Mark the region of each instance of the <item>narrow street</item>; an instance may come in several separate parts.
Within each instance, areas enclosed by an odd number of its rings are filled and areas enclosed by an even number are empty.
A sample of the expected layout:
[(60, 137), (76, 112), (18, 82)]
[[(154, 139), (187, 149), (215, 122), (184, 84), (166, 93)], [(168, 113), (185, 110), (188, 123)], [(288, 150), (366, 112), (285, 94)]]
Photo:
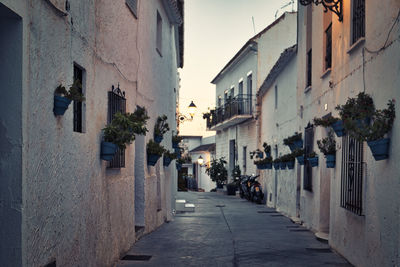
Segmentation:
[(314, 234), (272, 209), (252, 203), (234, 196), (229, 196), (218, 193), (179, 192), (178, 197), (196, 205), (195, 212), (176, 214), (174, 221), (165, 224), (157, 230), (139, 240), (129, 252), (128, 255), (146, 255), (152, 257), (148, 260), (137, 261), (121, 260), (117, 266), (250, 266), (351, 266), (347, 261), (334, 252), (330, 250), (328, 244), (316, 240)]

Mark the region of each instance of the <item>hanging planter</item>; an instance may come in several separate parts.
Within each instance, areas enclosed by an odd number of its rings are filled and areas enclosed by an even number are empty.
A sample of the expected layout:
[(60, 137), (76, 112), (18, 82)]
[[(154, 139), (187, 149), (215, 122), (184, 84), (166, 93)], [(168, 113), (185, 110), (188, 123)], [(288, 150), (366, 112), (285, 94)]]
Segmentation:
[(161, 135), (156, 135), (155, 133), (154, 137), (154, 141), (157, 143), (161, 143), (163, 139), (163, 136)]
[(54, 104), (53, 111), (55, 116), (64, 115), (65, 111), (67, 110), (69, 105), (72, 101), (73, 100), (68, 99), (68, 98), (56, 95), (54, 95)]
[(176, 163), (176, 168), (178, 171), (181, 170), (182, 166), (182, 164), (178, 163)]
[(168, 167), (170, 165), (171, 161), (177, 158), (175, 153), (171, 153), (170, 151), (166, 150), (163, 155), (163, 166)]
[(370, 148), (371, 151), (373, 156), (376, 161), (387, 159), (389, 154), (389, 149), (390, 139), (388, 138), (385, 138), (381, 139), (373, 141), (368, 141), (367, 143)]
[(163, 166), (168, 167), (170, 164), (172, 160), (171, 158), (164, 156), (163, 159)]
[(272, 169), (272, 163), (265, 163), (263, 164), (259, 164), (255, 165), (257, 166), (257, 169)]
[(287, 163), (288, 162), (285, 162), (281, 161), (280, 164), (280, 169), (283, 169), (281, 170), (286, 169)]
[(118, 147), (116, 144), (109, 142), (102, 141), (101, 144), (101, 153), (100, 157), (102, 160), (111, 161), (116, 153), (118, 149)]
[(67, 110), (69, 105), (74, 99), (74, 101), (78, 101), (80, 102), (85, 101), (85, 97), (82, 93), (82, 86), (79, 80), (75, 80), (73, 85), (70, 87), (68, 91), (67, 91), (65, 87), (60, 84), (55, 90), (54, 95), (54, 101), (53, 112), (55, 116), (65, 115), (64, 114), (66, 110)]
[(155, 166), (158, 160), (161, 156), (156, 154), (148, 154), (147, 157), (147, 164), (151, 166)]
[(308, 160), (311, 166), (314, 167), (318, 166), (318, 157), (311, 157), (309, 158), (308, 159)]
[(294, 160), (292, 161), (288, 161), (287, 164), (288, 169), (294, 169), (295, 161)]
[(296, 158), (298, 162), (300, 165), (304, 165), (304, 155), (300, 156), (297, 156)]
[(279, 170), (280, 168), (280, 162), (274, 162), (273, 165), (275, 170)]
[(335, 163), (336, 155), (334, 154), (329, 154), (325, 155), (326, 160), (326, 164), (327, 168), (333, 168), (335, 167)]
[(344, 127), (343, 122), (344, 121), (340, 120), (336, 122), (332, 124), (331, 123), (331, 127), (334, 131), (337, 136), (337, 137), (341, 137), (345, 135)]
[(294, 135), (288, 137), (283, 140), (284, 145), (288, 145), (290, 149), (292, 153), (293, 152), (298, 148), (302, 148), (303, 146), (302, 133), (295, 132)]

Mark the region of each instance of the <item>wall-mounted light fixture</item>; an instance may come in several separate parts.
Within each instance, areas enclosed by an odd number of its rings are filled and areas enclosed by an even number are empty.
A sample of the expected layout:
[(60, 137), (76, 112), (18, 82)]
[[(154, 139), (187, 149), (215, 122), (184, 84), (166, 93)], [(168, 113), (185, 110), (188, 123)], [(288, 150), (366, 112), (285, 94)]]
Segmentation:
[(343, 0), (300, 0), (300, 4), (306, 6), (312, 3), (313, 3), (318, 6), (320, 4), (322, 4), (325, 9), (324, 12), (326, 12), (329, 10), (336, 14), (338, 17), (340, 22), (341, 21), (343, 20), (343, 13), (342, 9), (343, 5)]
[(183, 122), (186, 121), (192, 121), (197, 109), (197, 107), (192, 100), (188, 107), (189, 112), (189, 116), (183, 115), (185, 114), (179, 113), (177, 114), (177, 118), (178, 124)]
[(199, 165), (202, 165), (204, 162), (204, 160), (201, 155), (200, 155), (197, 161)]

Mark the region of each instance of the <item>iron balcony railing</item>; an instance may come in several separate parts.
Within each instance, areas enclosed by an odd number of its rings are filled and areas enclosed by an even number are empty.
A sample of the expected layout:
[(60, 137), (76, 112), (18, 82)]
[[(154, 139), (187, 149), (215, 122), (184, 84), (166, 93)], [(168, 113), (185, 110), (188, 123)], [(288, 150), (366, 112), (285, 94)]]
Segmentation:
[(241, 94), (227, 100), (227, 103), (221, 106), (210, 111), (210, 115), (207, 119), (207, 128), (211, 128), (219, 124), (236, 116), (241, 115), (252, 115), (252, 99), (251, 95)]

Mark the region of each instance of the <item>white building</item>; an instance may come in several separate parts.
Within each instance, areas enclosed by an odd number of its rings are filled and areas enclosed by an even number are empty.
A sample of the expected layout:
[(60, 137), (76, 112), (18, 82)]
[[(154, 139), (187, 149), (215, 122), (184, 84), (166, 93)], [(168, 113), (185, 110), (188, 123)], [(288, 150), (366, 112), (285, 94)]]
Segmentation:
[[(257, 100), (260, 117), (259, 115), (258, 140), (260, 149), (265, 141), (271, 148), (271, 154), (274, 159), (290, 152), (289, 147), (283, 144), (283, 139), (294, 134), (298, 129), (297, 123), (299, 119), (296, 106), (297, 94), (296, 86), (297, 82), (297, 44), (284, 50), (266, 78), (261, 86), (257, 96)], [(267, 205), (274, 208), (290, 217), (299, 217), (300, 172), (300, 168), (291, 170), (287, 169), (283, 170), (260, 170), (264, 183), (263, 187)]]
[(270, 25), (246, 42), (246, 43), (226, 65), (211, 82), (216, 85), (216, 108), (210, 111), (211, 116), (207, 121), (207, 125), (208, 129), (217, 131), (216, 136), (216, 158), (224, 157), (228, 163), (228, 172), (229, 178), (235, 165), (239, 165), (242, 174), (250, 174), (256, 172), (256, 167), (250, 158), (250, 152), (258, 149), (257, 136), (257, 120), (258, 116), (256, 106), (256, 94), (262, 83), (277, 60), (284, 49), (293, 45), (296, 43), (296, 24), (297, 17), (296, 13), (286, 12)]
[[(110, 266), (131, 247), (135, 240), (135, 227), (149, 233), (166, 220), (171, 219), (171, 180), (177, 175), (172, 163), (169, 168), (164, 168), (160, 159), (155, 167), (147, 167), (145, 145), (152, 137), (155, 120), (159, 115), (166, 114), (173, 129), (175, 124), (176, 91), (178, 87), (177, 67), (182, 67), (183, 57), (182, 39), (183, 35), (182, 20), (183, 1), (166, 0), (138, 1), (130, 0), (106, 1), (102, 0), (82, 1), (50, 0), (46, 1), (0, 0), (0, 78), (2, 94), (0, 108), (0, 157), (1, 227), (0, 262), (5, 266), (45, 266), (49, 264), (60, 266)], [(110, 165), (100, 159), (100, 145), (102, 138), (102, 130), (108, 122), (110, 107), (110, 95), (119, 94), (118, 108), (132, 113), (138, 105), (146, 108), (151, 118), (146, 125), (150, 132), (144, 137), (138, 136), (134, 144), (128, 146), (122, 157)], [(53, 100), (54, 90), (60, 83), (68, 87), (77, 78), (81, 78), (86, 101), (81, 104), (71, 104), (64, 115), (55, 117), (53, 113)], [(171, 131), (161, 144), (171, 149)], [(111, 90), (112, 86), (122, 91)]]
[[(337, 117), (336, 105), (345, 103), (348, 97), (354, 97), (360, 92), (364, 92), (372, 96), (376, 108), (383, 109), (389, 99), (396, 99), (396, 117), (390, 136), (391, 142), (388, 160), (375, 161), (366, 142), (359, 143), (346, 137), (337, 137), (336, 168), (327, 170), (323, 156), (319, 153), (319, 166), (311, 169), (312, 172), (302, 171), (301, 208), (301, 220), (314, 231), (327, 233), (329, 237), (329, 244), (356, 266), (400, 266), (400, 231), (399, 227), (400, 213), (400, 200), (399, 196), (400, 184), (400, 151), (395, 140), (400, 140), (400, 129), (398, 100), (400, 96), (400, 45), (399, 32), (400, 1), (394, 0), (382, 1), (364, 0), (343, 0), (339, 15), (329, 11), (325, 13), (322, 6), (309, 5), (305, 6), (299, 5), (299, 14), (298, 51), (297, 112), (302, 115), (300, 125), (303, 129), (305, 145), (319, 152), (315, 142), (326, 135), (326, 129), (319, 127), (306, 127), (316, 117), (321, 117), (330, 113)], [(353, 169), (354, 163), (360, 168)]]

